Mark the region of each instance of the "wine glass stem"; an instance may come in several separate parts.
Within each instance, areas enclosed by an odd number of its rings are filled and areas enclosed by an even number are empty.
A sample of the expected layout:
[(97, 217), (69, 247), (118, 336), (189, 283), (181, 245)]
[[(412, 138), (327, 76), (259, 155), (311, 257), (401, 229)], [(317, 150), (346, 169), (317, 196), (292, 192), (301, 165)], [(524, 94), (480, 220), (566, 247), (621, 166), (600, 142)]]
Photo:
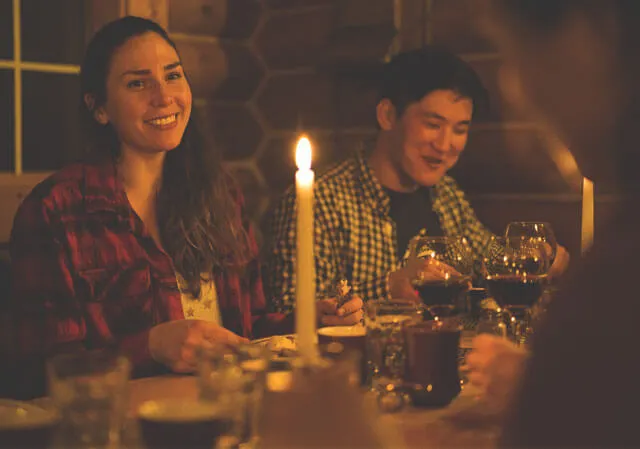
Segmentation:
[(511, 331), (513, 338), (514, 343), (518, 346), (522, 346), (526, 344), (527, 340), (529, 324), (528, 309), (518, 308), (510, 308), (509, 311), (511, 315)]

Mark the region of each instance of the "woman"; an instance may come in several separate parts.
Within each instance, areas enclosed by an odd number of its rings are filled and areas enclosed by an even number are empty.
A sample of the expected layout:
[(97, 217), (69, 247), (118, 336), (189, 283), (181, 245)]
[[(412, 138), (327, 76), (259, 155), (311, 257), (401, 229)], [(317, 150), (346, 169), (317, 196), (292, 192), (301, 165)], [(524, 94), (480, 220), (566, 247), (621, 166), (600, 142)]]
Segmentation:
[[(638, 256), (640, 252), (639, 211), (634, 204), (622, 203), (610, 221), (599, 226), (592, 249), (569, 276), (549, 308), (545, 323), (535, 334), (531, 354), (520, 368), (514, 368), (523, 356), (510, 348), (490, 342), (490, 337), (482, 336), (475, 360), (470, 356), (475, 372), (485, 385), (499, 386), (500, 361), (509, 360), (514, 377), (519, 383), (507, 410), (503, 445), (507, 447), (640, 447), (636, 410), (640, 394), (640, 365), (637, 348), (640, 337), (637, 324), (640, 308), (637, 293)], [(529, 105), (573, 153), (582, 173), (600, 185), (614, 185), (635, 198), (640, 190), (640, 179), (637, 174), (640, 158), (637, 152), (637, 126), (640, 112), (640, 2), (633, 0), (483, 0), (481, 12), (486, 14), (486, 28), (504, 57), (503, 75), (507, 86), (515, 86)]]
[[(23, 386), (11, 392), (12, 396), (33, 396), (44, 392), (43, 362), (48, 355), (62, 351), (111, 348), (125, 353), (132, 360), (135, 376), (159, 373), (165, 367), (178, 372), (190, 372), (195, 368), (195, 349), (206, 341), (236, 345), (258, 335), (292, 331), (292, 320), (278, 314), (266, 315), (256, 244), (243, 214), (241, 195), (224, 171), (217, 153), (206, 147), (193, 116), (191, 90), (173, 42), (159, 25), (146, 19), (126, 16), (103, 27), (89, 43), (81, 71), (83, 119), (94, 160), (66, 167), (37, 186), (24, 201), (16, 215), (11, 238), (11, 250), (14, 285), (10, 314), (15, 338), (12, 344), (18, 375), (15, 383)], [(360, 315), (348, 313), (360, 308), (354, 301), (335, 320), (342, 322), (358, 319)], [(322, 304), (329, 315), (336, 315), (336, 309)]]

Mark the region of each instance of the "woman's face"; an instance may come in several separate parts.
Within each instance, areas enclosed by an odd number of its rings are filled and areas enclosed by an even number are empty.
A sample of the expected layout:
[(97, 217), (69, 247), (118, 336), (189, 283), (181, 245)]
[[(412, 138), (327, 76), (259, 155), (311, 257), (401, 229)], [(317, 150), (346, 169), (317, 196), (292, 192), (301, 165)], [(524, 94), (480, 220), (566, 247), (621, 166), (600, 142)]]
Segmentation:
[(500, 9), (497, 0), (486, 0), (483, 28), (499, 49), (504, 61), (500, 76), (505, 95), (513, 97), (516, 91), (521, 102), (552, 132), (560, 138), (573, 154), (583, 175), (593, 178), (610, 175), (609, 171), (613, 169), (612, 140), (620, 106), (616, 67), (617, 62), (613, 34), (608, 32), (606, 18), (602, 16), (602, 24), (594, 23), (593, 19), (576, 13), (568, 17), (558, 28), (551, 31), (537, 31), (528, 25), (519, 23)]
[(105, 104), (96, 110), (95, 117), (102, 124), (109, 123), (113, 126), (120, 141), (122, 150), (148, 154), (167, 152), (177, 147), (181, 141), (191, 114), (192, 98), (190, 87), (185, 77), (179, 57), (174, 48), (159, 35), (151, 32), (130, 38), (113, 53), (107, 79), (107, 92)]

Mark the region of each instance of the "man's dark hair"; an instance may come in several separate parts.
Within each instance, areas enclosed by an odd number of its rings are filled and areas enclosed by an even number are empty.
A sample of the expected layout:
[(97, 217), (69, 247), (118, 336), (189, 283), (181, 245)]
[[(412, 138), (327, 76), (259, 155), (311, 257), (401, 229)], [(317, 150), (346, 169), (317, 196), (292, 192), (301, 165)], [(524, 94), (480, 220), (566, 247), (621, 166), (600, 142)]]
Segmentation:
[(437, 90), (451, 90), (463, 97), (471, 99), (473, 103), (473, 115), (486, 110), (488, 106), (488, 95), (479, 77), (470, 65), (453, 53), (441, 47), (435, 46), (426, 46), (416, 50), (401, 53), (395, 56), (383, 67), (379, 96), (379, 100), (389, 99), (395, 107), (399, 117), (411, 103), (417, 102), (430, 93)]

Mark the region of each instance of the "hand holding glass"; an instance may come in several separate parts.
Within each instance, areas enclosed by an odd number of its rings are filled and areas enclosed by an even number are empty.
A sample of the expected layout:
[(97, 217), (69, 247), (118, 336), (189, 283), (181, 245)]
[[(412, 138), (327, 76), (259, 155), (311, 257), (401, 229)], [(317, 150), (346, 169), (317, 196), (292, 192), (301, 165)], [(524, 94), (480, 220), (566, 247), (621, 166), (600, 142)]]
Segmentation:
[(451, 237), (419, 237), (412, 239), (408, 264), (416, 267), (416, 274), (413, 280), (413, 286), (418, 292), (423, 303), (434, 317), (447, 317), (454, 313), (456, 307), (471, 286), (471, 278), (473, 270), (473, 259), (470, 249), (462, 238)]

